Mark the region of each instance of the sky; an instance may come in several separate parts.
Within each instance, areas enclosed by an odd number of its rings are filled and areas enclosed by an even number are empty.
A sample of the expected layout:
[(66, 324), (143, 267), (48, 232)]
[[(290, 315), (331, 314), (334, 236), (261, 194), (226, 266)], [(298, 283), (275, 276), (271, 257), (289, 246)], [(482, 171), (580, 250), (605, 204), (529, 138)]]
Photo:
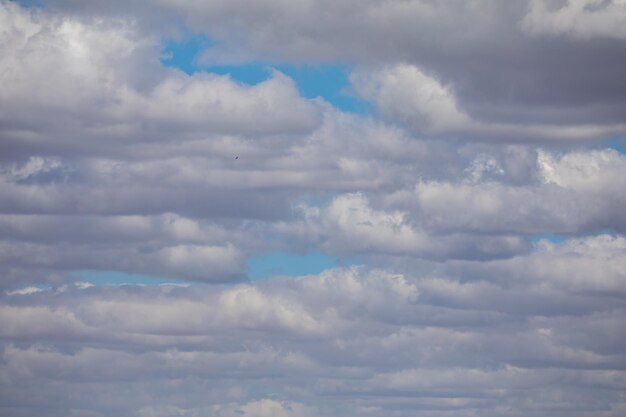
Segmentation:
[(0, 1), (0, 417), (54, 417), (623, 417), (626, 411), (626, 0), (214, 0)]

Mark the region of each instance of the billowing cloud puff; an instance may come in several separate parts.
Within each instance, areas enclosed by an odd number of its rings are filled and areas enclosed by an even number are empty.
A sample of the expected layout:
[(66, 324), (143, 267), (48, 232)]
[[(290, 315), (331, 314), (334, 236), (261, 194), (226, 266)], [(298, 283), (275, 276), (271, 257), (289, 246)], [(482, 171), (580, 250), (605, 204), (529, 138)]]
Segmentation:
[(349, 194), (336, 197), (329, 205), (321, 209), (314, 207), (301, 207), (303, 220), (293, 224), (278, 224), (279, 231), (289, 234), (306, 242), (319, 244), (330, 253), (414, 256), (435, 259), (449, 258), (494, 257), (510, 256), (527, 250), (528, 246), (524, 240), (515, 236), (467, 236), (462, 233), (438, 235), (429, 233), (418, 223), (411, 221), (407, 213), (400, 211), (386, 211), (372, 209), (368, 200), (361, 194)]
[(375, 103), (378, 110), (383, 117), (407, 123), (417, 130), (432, 131), (454, 131), (461, 128), (469, 122), (468, 117), (459, 111), (453, 94), (449, 91), (436, 80), (422, 73), (418, 68), (408, 65), (400, 65), (393, 68), (387, 68), (371, 74), (364, 71), (356, 72), (351, 75), (351, 80), (358, 94)]
[[(89, 25), (78, 19), (48, 16), (38, 11), (25, 12), (12, 3), (1, 3), (0, 12), (7, 25), (0, 35), (3, 58), (0, 64), (3, 88), (0, 104), (2, 111), (4, 146), (11, 146), (12, 153), (29, 144), (41, 150), (72, 146), (73, 150), (124, 147), (140, 141), (203, 139), (219, 133), (252, 135), (303, 132), (313, 129), (319, 122), (319, 112), (314, 104), (300, 97), (292, 81), (278, 72), (266, 81), (254, 86), (242, 85), (225, 76), (202, 74), (189, 76), (181, 72), (160, 67), (158, 60), (158, 40), (142, 34), (127, 20), (112, 23), (102, 21)], [(156, 71), (143, 75), (146, 64), (156, 67)]]

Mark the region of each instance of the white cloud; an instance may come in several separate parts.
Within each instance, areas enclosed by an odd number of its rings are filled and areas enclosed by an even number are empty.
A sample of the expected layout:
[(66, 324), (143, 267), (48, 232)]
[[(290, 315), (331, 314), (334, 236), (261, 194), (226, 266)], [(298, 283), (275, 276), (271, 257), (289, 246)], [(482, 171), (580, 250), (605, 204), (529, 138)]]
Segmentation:
[[(547, 242), (540, 244), (537, 251), (527, 261), (526, 266), (537, 281), (548, 284), (557, 286), (576, 293), (595, 292), (621, 294), (626, 293), (626, 262), (624, 261), (626, 252), (626, 239), (620, 236), (600, 235), (592, 238), (571, 240), (561, 245), (554, 245)], [(511, 260), (512, 265), (515, 269), (519, 268), (521, 260)]]
[[(77, 18), (49, 15), (41, 11), (26, 11), (11, 3), (3, 2), (0, 8), (2, 19), (8, 21), (8, 27), (0, 33), (0, 46), (3, 56), (0, 66), (3, 87), (0, 100), (4, 120), (11, 121), (11, 125), (31, 131), (29, 138), (42, 147), (51, 135), (61, 142), (80, 147), (90, 143), (94, 146), (104, 138), (108, 141), (117, 140), (126, 145), (130, 142), (162, 140), (165, 132), (176, 131), (176, 140), (183, 140), (193, 133), (197, 139), (220, 133), (261, 135), (311, 131), (320, 123), (319, 110), (314, 103), (299, 96), (297, 89), (289, 78), (276, 72), (269, 79), (254, 86), (239, 84), (228, 77), (201, 73), (189, 76), (179, 71), (166, 69), (158, 61), (158, 41), (154, 36), (144, 35), (130, 19), (111, 21), (97, 20), (88, 24)], [(15, 131), (5, 126), (5, 135)], [(145, 71), (145, 65), (150, 65), (151, 71)]]
[(425, 74), (418, 68), (414, 66), (405, 64), (384, 68), (373, 73), (364, 70), (353, 72), (350, 77), (351, 82), (358, 94), (362, 97), (374, 103), (382, 117), (408, 124), (415, 130), (435, 133), (455, 131), (464, 128), (469, 122), (469, 118), (459, 110), (454, 95), (449, 91), (449, 87), (444, 87), (435, 79)]
[(339, 195), (323, 208), (305, 206), (301, 207), (303, 220), (298, 223), (288, 224), (280, 223), (276, 229), (311, 244), (320, 245), (329, 253), (413, 256), (435, 259), (479, 257), (495, 257), (510, 256), (527, 250), (527, 245), (519, 237), (507, 235), (499, 236), (471, 236), (460, 233), (432, 234), (418, 222), (412, 219), (408, 212), (397, 210), (377, 210), (372, 208), (368, 199), (362, 193)]
[(46, 175), (63, 168), (63, 164), (58, 159), (49, 157), (44, 158), (35, 156), (31, 156), (23, 165), (14, 164), (6, 169), (3, 173), (3, 177), (13, 182), (27, 181), (31, 179), (35, 179)]
[(567, 35), (583, 39), (598, 37), (626, 39), (626, 2), (622, 0), (567, 0), (560, 6), (550, 8), (546, 0), (531, 0), (529, 10), (521, 24), (524, 30), (534, 35)]
[(159, 126), (166, 128), (181, 130), (203, 130), (205, 135), (210, 132), (244, 134), (305, 132), (311, 130), (319, 124), (320, 115), (314, 104), (301, 98), (292, 80), (275, 71), (271, 78), (254, 86), (239, 84), (226, 76), (200, 74), (189, 76), (181, 74), (171, 75), (158, 84), (148, 95), (131, 92), (121, 110)]
[(539, 171), (542, 178), (546, 183), (553, 183), (562, 187), (585, 191), (601, 190), (607, 188), (626, 187), (626, 182), (624, 178), (626, 174), (626, 156), (614, 150), (604, 150), (588, 152), (572, 152), (557, 158), (546, 152), (540, 152), (538, 158)]
[(314, 408), (295, 402), (289, 402), (277, 401), (273, 399), (262, 399), (244, 404), (240, 406), (219, 406), (215, 411), (215, 415), (221, 417), (235, 417), (239, 416), (246, 417), (313, 417), (318, 415)]
[(337, 247), (343, 247), (347, 245), (355, 246), (356, 250), (369, 250), (408, 253), (416, 251), (426, 246), (426, 238), (417, 231), (406, 221), (403, 212), (385, 212), (371, 209), (368, 201), (362, 194), (350, 194), (335, 198), (332, 202), (324, 211), (322, 222), (326, 223), (325, 229), (338, 232), (335, 237), (341, 241), (336, 243)]
[(35, 287), (29, 286), (31, 287), (26, 287), (15, 290), (10, 291), (6, 291), (7, 295), (29, 295), (37, 293), (42, 291), (42, 289), (37, 287)]
[(529, 184), (513, 185), (504, 182), (508, 168), (506, 160), (501, 164), (494, 158), (489, 165), (500, 166), (498, 175), (492, 175), (481, 181), (476, 181), (476, 163), (472, 162), (467, 173), (469, 181), (451, 182), (421, 181), (412, 189), (398, 191), (386, 196), (387, 206), (409, 210), (425, 229), (439, 231), (456, 231), (471, 230), (489, 233), (512, 231), (523, 234), (548, 233), (573, 233), (589, 231), (613, 230), (624, 231), (625, 221), (620, 209), (623, 205), (626, 187), (626, 157), (612, 150), (573, 152), (561, 155), (539, 150), (535, 161), (535, 180)]

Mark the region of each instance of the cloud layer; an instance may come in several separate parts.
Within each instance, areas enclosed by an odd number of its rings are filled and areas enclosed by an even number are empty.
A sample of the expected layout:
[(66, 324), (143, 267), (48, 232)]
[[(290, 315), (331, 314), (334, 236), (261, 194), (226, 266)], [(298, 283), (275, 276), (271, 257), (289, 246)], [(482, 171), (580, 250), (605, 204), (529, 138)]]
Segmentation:
[[(38, 8), (0, 1), (0, 416), (100, 416), (175, 417), (502, 416), (624, 416), (626, 287), (626, 157), (624, 153), (626, 86), (623, 1), (378, 1), (215, 1), (202, 3), (177, 0), (108, 2), (46, 1)], [(308, 275), (250, 281), (255, 256), (319, 254), (338, 266)], [(338, 87), (366, 110), (351, 113), (323, 93), (305, 94), (297, 71), (318, 66), (347, 68), (346, 84)], [(193, 74), (162, 63), (165, 45), (190, 38), (204, 38), (207, 49), (195, 51)], [(236, 73), (252, 68), (267, 72), (258, 83), (241, 82)], [(96, 276), (140, 280), (142, 284), (97, 281)]]
[[(561, 249), (544, 242), (526, 257), (478, 265), (454, 264), (434, 276), (413, 276), (356, 268), (328, 270), (320, 275), (227, 287), (104, 287), (74, 286), (3, 297), (1, 336), (10, 341), (3, 350), (3, 404), (10, 410), (22, 409), (27, 414), (56, 400), (57, 405), (50, 415), (87, 415), (86, 410), (107, 415), (121, 409), (141, 415), (251, 415), (322, 416), (368, 413), (372, 415), (431, 415), (440, 411), (450, 415), (508, 415), (554, 413), (558, 415), (620, 415), (625, 405), (618, 394), (624, 388), (623, 315), (625, 239), (602, 237), (574, 242)], [(20, 386), (42, 393), (36, 398), (25, 397)], [(527, 266), (520, 276), (520, 265)]]

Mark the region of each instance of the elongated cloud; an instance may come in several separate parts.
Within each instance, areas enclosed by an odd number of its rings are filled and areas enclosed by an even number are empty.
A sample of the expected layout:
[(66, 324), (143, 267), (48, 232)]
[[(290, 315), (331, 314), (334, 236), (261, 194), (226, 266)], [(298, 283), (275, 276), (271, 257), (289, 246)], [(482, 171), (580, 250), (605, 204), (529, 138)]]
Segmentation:
[(567, 35), (579, 38), (587, 38), (600, 37), (622, 39), (626, 38), (626, 31), (623, 27), (626, 23), (626, 3), (622, 0), (612, 0), (604, 2), (596, 0), (569, 0), (559, 7), (550, 9), (544, 0), (531, 0), (530, 9), (522, 23), (523, 28), (533, 34)]
[(384, 119), (407, 126), (419, 134), (463, 134), (477, 139), (498, 140), (573, 140), (580, 140), (626, 133), (626, 125), (621, 122), (610, 124), (581, 124), (574, 122), (563, 124), (539, 123), (515, 123), (491, 122), (472, 119), (464, 110), (459, 108), (458, 101), (450, 87), (442, 85), (438, 80), (425, 74), (417, 67), (405, 63), (379, 70), (359, 70), (351, 75), (351, 81), (357, 93), (365, 99), (374, 103), (380, 115)]
[[(418, 407), (425, 416), (436, 406), (455, 416), (497, 404), (525, 411), (528, 403), (540, 403), (544, 390), (564, 396), (562, 404), (569, 412), (583, 416), (587, 409), (570, 402), (575, 396), (590, 399), (589, 385), (599, 384), (619, 390), (622, 385), (620, 371), (607, 369), (622, 366), (625, 359), (614, 333), (621, 315), (617, 298), (606, 298), (607, 292), (624, 291), (619, 265), (605, 265), (616, 274), (614, 281), (599, 282), (592, 276), (601, 272), (602, 254), (624, 251), (623, 239), (587, 239), (559, 249), (542, 242), (529, 257), (486, 265), (450, 265), (447, 276), (421, 277), (358, 269), (337, 269), (315, 276), (227, 288), (145, 287), (69, 288), (3, 296), (1, 336), (17, 343), (4, 346), (2, 372), (7, 394), (16, 395), (16, 389), (27, 381), (33, 389), (52, 380), (61, 385), (77, 380), (86, 382), (77, 388), (83, 399), (104, 388), (137, 413), (165, 413), (180, 409), (191, 415), (213, 412), (292, 413), (301, 411), (305, 415), (335, 415), (339, 412), (355, 413), (367, 407), (382, 413), (391, 404), (399, 416)], [(263, 385), (274, 396), (291, 398), (295, 403), (264, 399), (246, 400)], [(147, 399), (151, 390), (162, 390), (174, 377), (178, 388), (166, 397)], [(454, 278), (456, 268), (467, 268), (481, 278), (465, 283)], [(100, 400), (88, 407), (105, 414), (117, 406)], [(619, 410), (620, 398), (609, 391), (602, 397)], [(523, 276), (511, 276), (519, 264), (530, 265)], [(573, 282), (560, 263), (579, 271)], [(42, 405), (54, 392), (46, 391), (36, 401)], [(86, 402), (71, 401), (71, 407), (87, 409)], [(193, 387), (200, 380), (210, 396)], [(27, 340), (40, 340), (40, 344), (24, 347)], [(61, 397), (65, 404), (70, 394), (66, 391)], [(550, 384), (538, 392), (536, 384)], [(459, 401), (442, 401), (451, 397), (462, 397)], [(330, 395), (331, 402), (315, 400)], [(74, 346), (69, 352), (61, 346)], [(62, 406), (59, 415), (69, 411)], [(544, 268), (553, 263), (552, 272)]]

